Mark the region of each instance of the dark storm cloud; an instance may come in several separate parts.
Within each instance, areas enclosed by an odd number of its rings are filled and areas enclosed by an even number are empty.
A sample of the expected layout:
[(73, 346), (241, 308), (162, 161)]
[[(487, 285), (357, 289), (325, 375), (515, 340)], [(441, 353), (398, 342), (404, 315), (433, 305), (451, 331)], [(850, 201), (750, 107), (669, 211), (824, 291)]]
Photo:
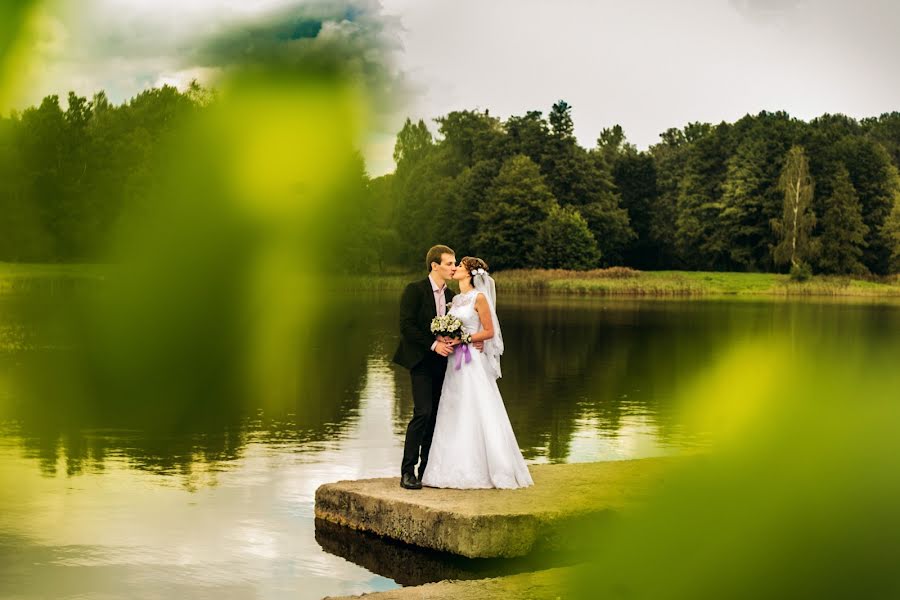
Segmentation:
[(206, 39), (195, 41), (181, 52), (183, 69), (197, 68), (216, 69), (226, 72), (234, 68), (255, 67), (301, 73), (322, 70), (351, 78), (363, 86), (376, 107), (387, 111), (404, 97), (407, 92), (402, 73), (394, 67), (394, 56), (401, 49), (396, 32), (400, 23), (382, 16), (378, 3), (334, 1), (300, 5), (258, 16), (253, 19), (228, 25)]

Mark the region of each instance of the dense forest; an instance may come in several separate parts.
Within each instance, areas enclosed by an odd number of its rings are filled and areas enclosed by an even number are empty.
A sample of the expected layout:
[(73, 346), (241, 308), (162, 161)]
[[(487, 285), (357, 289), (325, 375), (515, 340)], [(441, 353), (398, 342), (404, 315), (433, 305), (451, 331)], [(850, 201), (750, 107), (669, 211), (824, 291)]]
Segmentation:
[(807, 123), (780, 112), (747, 116), (732, 124), (693, 123), (663, 132), (659, 143), (642, 152), (629, 143), (619, 125), (601, 131), (594, 149), (583, 149), (574, 138), (570, 106), (561, 100), (546, 115), (536, 111), (502, 121), (483, 111), (457, 111), (437, 120), (439, 138), (435, 140), (423, 122), (407, 122), (398, 137), (395, 152), (396, 172), (371, 181), (385, 242), (384, 254), (411, 261), (434, 238), (493, 260), (495, 267), (587, 268), (622, 264), (638, 268), (747, 271), (778, 271), (802, 265), (822, 273), (885, 274), (900, 267), (900, 112), (859, 121), (840, 115), (826, 115)]
[[(748, 115), (734, 123), (693, 123), (661, 133), (659, 142), (642, 152), (629, 143), (619, 125), (601, 131), (593, 149), (583, 148), (575, 139), (571, 106), (560, 100), (545, 115), (537, 110), (502, 120), (485, 111), (456, 111), (437, 119), (434, 133), (424, 121), (406, 121), (395, 142), (396, 171), (370, 180), (359, 162), (360, 185), (348, 186), (341, 214), (353, 219), (353, 249), (346, 254), (357, 262), (362, 251), (377, 255), (365, 268), (407, 270), (417, 267), (427, 246), (445, 242), (460, 253), (481, 255), (495, 268), (592, 268), (620, 264), (642, 269), (764, 271), (811, 270), (818, 273), (879, 275), (900, 271), (900, 112), (859, 121), (842, 115), (825, 115), (806, 123), (782, 112)], [(183, 93), (171, 87), (147, 90), (121, 105), (113, 105), (102, 92), (89, 99), (70, 93), (64, 110), (57, 96), (49, 96), (38, 106), (0, 118), (0, 261), (102, 261), (110, 238), (123, 215), (146, 210), (165, 159), (165, 141), (177, 132), (176, 123), (209, 108), (215, 95), (195, 85)]]

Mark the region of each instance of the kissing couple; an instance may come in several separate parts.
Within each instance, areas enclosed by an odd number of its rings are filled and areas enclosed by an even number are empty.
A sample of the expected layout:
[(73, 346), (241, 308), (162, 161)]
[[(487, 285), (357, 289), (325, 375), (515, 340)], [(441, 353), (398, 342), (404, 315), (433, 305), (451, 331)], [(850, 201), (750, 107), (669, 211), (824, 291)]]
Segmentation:
[[(425, 261), (429, 277), (407, 285), (401, 297), (400, 316), (400, 343), (392, 361), (410, 370), (415, 411), (406, 431), (400, 485), (407, 490), (428, 487), (465, 489), (486, 488), (515, 488), (531, 486), (533, 482), (515, 438), (496, 380), (501, 376), (500, 361), (504, 348), (500, 327), (496, 314), (496, 289), (485, 260), (466, 256), (457, 263), (454, 250), (442, 244), (428, 250)], [(465, 340), (433, 334), (431, 325), (436, 316), (452, 315), (461, 322)], [(460, 293), (456, 294), (446, 285), (451, 279), (458, 282)]]

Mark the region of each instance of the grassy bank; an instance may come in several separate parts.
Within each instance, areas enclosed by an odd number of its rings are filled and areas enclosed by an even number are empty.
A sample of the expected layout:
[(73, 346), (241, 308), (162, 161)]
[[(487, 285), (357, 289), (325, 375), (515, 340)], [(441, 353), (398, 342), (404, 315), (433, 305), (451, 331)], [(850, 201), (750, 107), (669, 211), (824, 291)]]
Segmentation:
[(643, 272), (620, 268), (583, 272), (548, 270), (524, 270), (499, 273), (496, 278), (499, 287), (509, 291), (521, 291), (542, 292), (555, 295), (639, 296), (662, 297), (735, 296), (842, 296), (865, 297), (900, 297), (900, 278), (896, 277), (880, 280), (830, 276), (816, 276), (805, 282), (793, 282), (786, 274), (667, 271)]
[[(784, 274), (674, 271), (638, 271), (626, 268), (617, 267), (583, 272), (558, 270), (516, 270), (494, 273), (500, 291), (566, 296), (676, 297), (680, 298), (730, 296), (763, 297), (789, 297), (802, 296), (875, 298), (890, 297), (900, 298), (900, 275), (884, 278), (856, 278), (832, 276), (816, 276), (805, 282), (793, 282)], [(0, 293), (70, 284), (85, 280), (101, 280), (112, 272), (113, 266), (90, 264), (21, 264), (0, 262)], [(399, 292), (409, 282), (425, 276), (422, 272), (406, 274), (342, 276), (333, 282), (336, 288), (358, 292)]]
[[(794, 282), (785, 274), (672, 271), (641, 272), (625, 268), (613, 268), (583, 272), (556, 270), (516, 270), (494, 273), (500, 291), (563, 296), (675, 297), (682, 298), (728, 296), (773, 297), (815, 296), (876, 298), (885, 297), (900, 297), (900, 277), (869, 279), (829, 276), (816, 276), (805, 282)], [(380, 291), (399, 291), (407, 283), (425, 274), (411, 274), (404, 276), (362, 276), (342, 279), (339, 286), (357, 290)]]

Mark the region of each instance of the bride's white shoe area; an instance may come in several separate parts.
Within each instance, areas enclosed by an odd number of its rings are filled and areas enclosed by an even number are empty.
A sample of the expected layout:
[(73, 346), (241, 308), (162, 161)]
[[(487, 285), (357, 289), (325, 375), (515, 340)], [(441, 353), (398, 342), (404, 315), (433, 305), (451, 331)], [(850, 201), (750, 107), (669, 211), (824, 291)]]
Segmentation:
[[(534, 484), (518, 445), (492, 370), (481, 353), (472, 348), (470, 361), (461, 360), (459, 370), (456, 355), (450, 357), (439, 404), (434, 435), (422, 484), (429, 487), (466, 489), (489, 488), (520, 488)], [(479, 292), (473, 291), (455, 296), (450, 312), (459, 318), (468, 332), (480, 331), (480, 320), (474, 309), (475, 295)], [(457, 346), (456, 353), (462, 353), (462, 348)]]

